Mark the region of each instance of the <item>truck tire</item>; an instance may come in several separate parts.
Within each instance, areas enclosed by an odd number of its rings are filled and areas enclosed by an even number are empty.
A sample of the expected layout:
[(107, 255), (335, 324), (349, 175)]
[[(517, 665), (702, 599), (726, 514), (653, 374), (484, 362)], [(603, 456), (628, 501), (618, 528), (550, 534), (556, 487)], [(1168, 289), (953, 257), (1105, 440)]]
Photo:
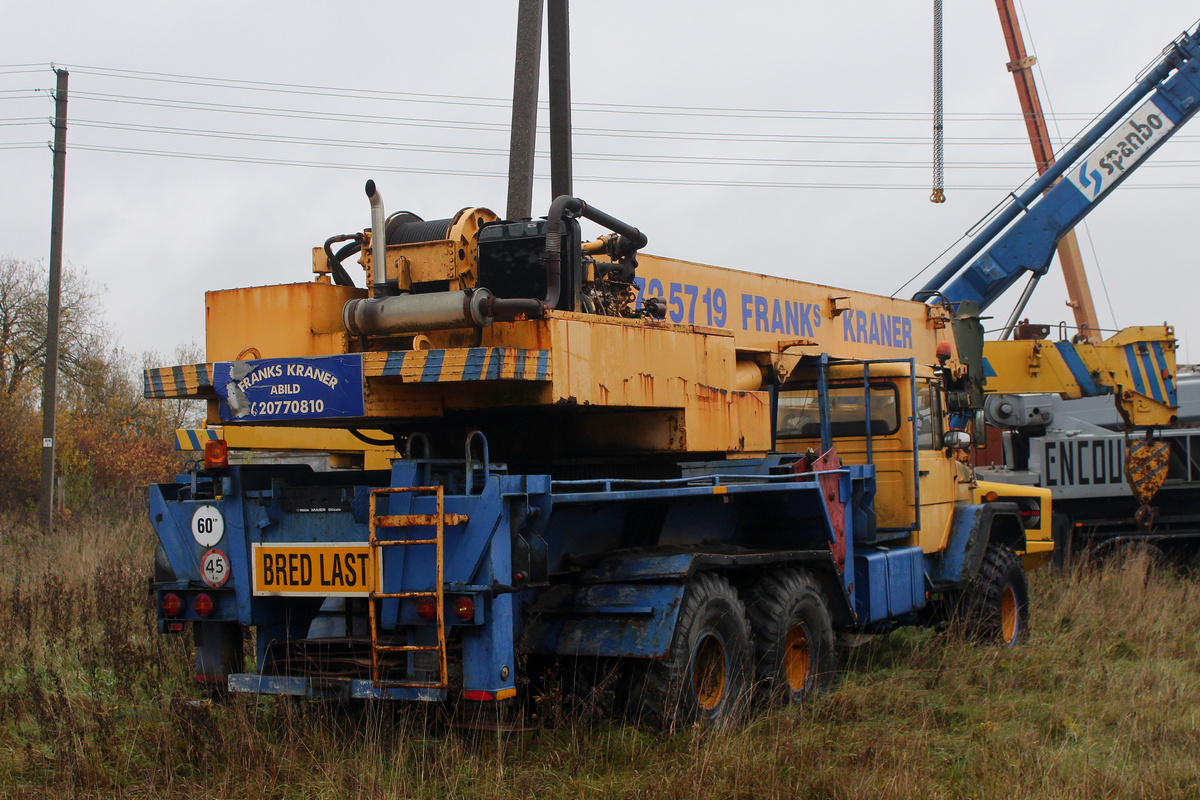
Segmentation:
[(832, 622), (825, 598), (816, 579), (808, 572), (789, 568), (772, 571), (748, 592), (746, 603), (754, 639), (756, 662), (756, 684), (759, 695), (770, 702), (787, 704), (801, 701), (815, 691), (827, 688), (832, 684), (836, 659)]
[(992, 541), (988, 545), (978, 572), (963, 592), (959, 606), (959, 619), (967, 635), (980, 641), (1010, 646), (1020, 643), (1027, 636), (1029, 621), (1027, 581), (1020, 558), (1011, 547)]
[(750, 628), (743, 603), (727, 580), (712, 573), (700, 573), (693, 578), (684, 595), (667, 661), (649, 662), (639, 673), (633, 699), (641, 721), (657, 729), (671, 731), (695, 725), (712, 729), (728, 729), (740, 721), (747, 707), (752, 669)]

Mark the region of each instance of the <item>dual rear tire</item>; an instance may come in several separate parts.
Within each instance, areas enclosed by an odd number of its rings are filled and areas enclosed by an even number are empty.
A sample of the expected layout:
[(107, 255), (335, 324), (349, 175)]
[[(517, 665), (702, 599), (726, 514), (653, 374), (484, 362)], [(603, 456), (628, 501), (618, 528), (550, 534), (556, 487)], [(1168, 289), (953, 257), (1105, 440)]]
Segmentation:
[(699, 573), (687, 588), (682, 601), (673, 641), (666, 661), (651, 663), (642, 671), (635, 695), (643, 719), (653, 726), (667, 731), (693, 726), (724, 730), (741, 722), (755, 694), (776, 703), (797, 702), (832, 683), (835, 658), (831, 617), (818, 584), (809, 573), (787, 567), (766, 574), (745, 595), (745, 601), (725, 578), (711, 573)]

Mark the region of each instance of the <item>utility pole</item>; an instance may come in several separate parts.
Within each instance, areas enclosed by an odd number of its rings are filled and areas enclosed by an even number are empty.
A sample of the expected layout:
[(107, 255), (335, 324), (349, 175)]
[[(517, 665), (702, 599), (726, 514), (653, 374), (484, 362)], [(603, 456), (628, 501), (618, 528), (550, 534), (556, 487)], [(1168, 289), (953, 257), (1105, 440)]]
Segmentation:
[(547, 26), (550, 138), (551, 162), (551, 198), (563, 195), (573, 195), (570, 59), (568, 0), (547, 0)]
[(509, 178), (506, 218), (512, 221), (531, 217), (542, 36), (543, 0), (519, 0), (510, 149)]
[(39, 519), (44, 530), (49, 530), (52, 521), (54, 496), (56, 409), (59, 336), (59, 304), (61, 281), (65, 178), (66, 128), (69, 72), (56, 68), (57, 81), (55, 102), (52, 211), (50, 265), (47, 308), (46, 351), (42, 402), (43, 422), (43, 440), (41, 470), (41, 491), (39, 505)]

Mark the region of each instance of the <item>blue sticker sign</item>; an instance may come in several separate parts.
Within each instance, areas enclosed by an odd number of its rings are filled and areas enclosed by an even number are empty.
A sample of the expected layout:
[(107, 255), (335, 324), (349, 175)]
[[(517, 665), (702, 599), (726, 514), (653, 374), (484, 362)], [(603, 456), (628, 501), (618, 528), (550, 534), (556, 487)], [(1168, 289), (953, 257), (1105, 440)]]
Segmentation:
[(266, 359), (215, 363), (213, 369), (213, 383), (220, 400), (220, 418), (225, 421), (282, 421), (336, 418), (355, 418), (364, 416), (363, 370), (361, 354), (331, 356)]

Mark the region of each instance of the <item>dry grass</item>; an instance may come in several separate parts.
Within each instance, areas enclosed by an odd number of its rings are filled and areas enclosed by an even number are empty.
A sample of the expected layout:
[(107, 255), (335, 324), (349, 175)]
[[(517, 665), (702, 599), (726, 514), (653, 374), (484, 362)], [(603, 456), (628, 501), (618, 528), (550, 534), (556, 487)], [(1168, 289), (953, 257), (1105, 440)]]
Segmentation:
[(580, 796), (702, 798), (1200, 798), (1200, 583), (1148, 569), (1146, 562), (1033, 576), (1033, 634), (1027, 645), (1011, 650), (977, 647), (933, 631), (900, 631), (842, 655), (838, 687), (799, 710), (763, 712), (743, 730), (718, 736), (693, 732), (665, 738), (610, 720), (587, 726), (568, 722), (532, 735), (473, 738), (443, 729), (431, 709), (330, 708), (246, 699), (222, 707), (203, 704), (190, 683), (190, 647), (185, 638), (157, 636), (146, 586), (153, 536), (141, 520), (78, 519), (49, 538), (24, 525), (0, 522), (5, 565), (0, 575), (0, 797), (263, 798), (575, 798)]

